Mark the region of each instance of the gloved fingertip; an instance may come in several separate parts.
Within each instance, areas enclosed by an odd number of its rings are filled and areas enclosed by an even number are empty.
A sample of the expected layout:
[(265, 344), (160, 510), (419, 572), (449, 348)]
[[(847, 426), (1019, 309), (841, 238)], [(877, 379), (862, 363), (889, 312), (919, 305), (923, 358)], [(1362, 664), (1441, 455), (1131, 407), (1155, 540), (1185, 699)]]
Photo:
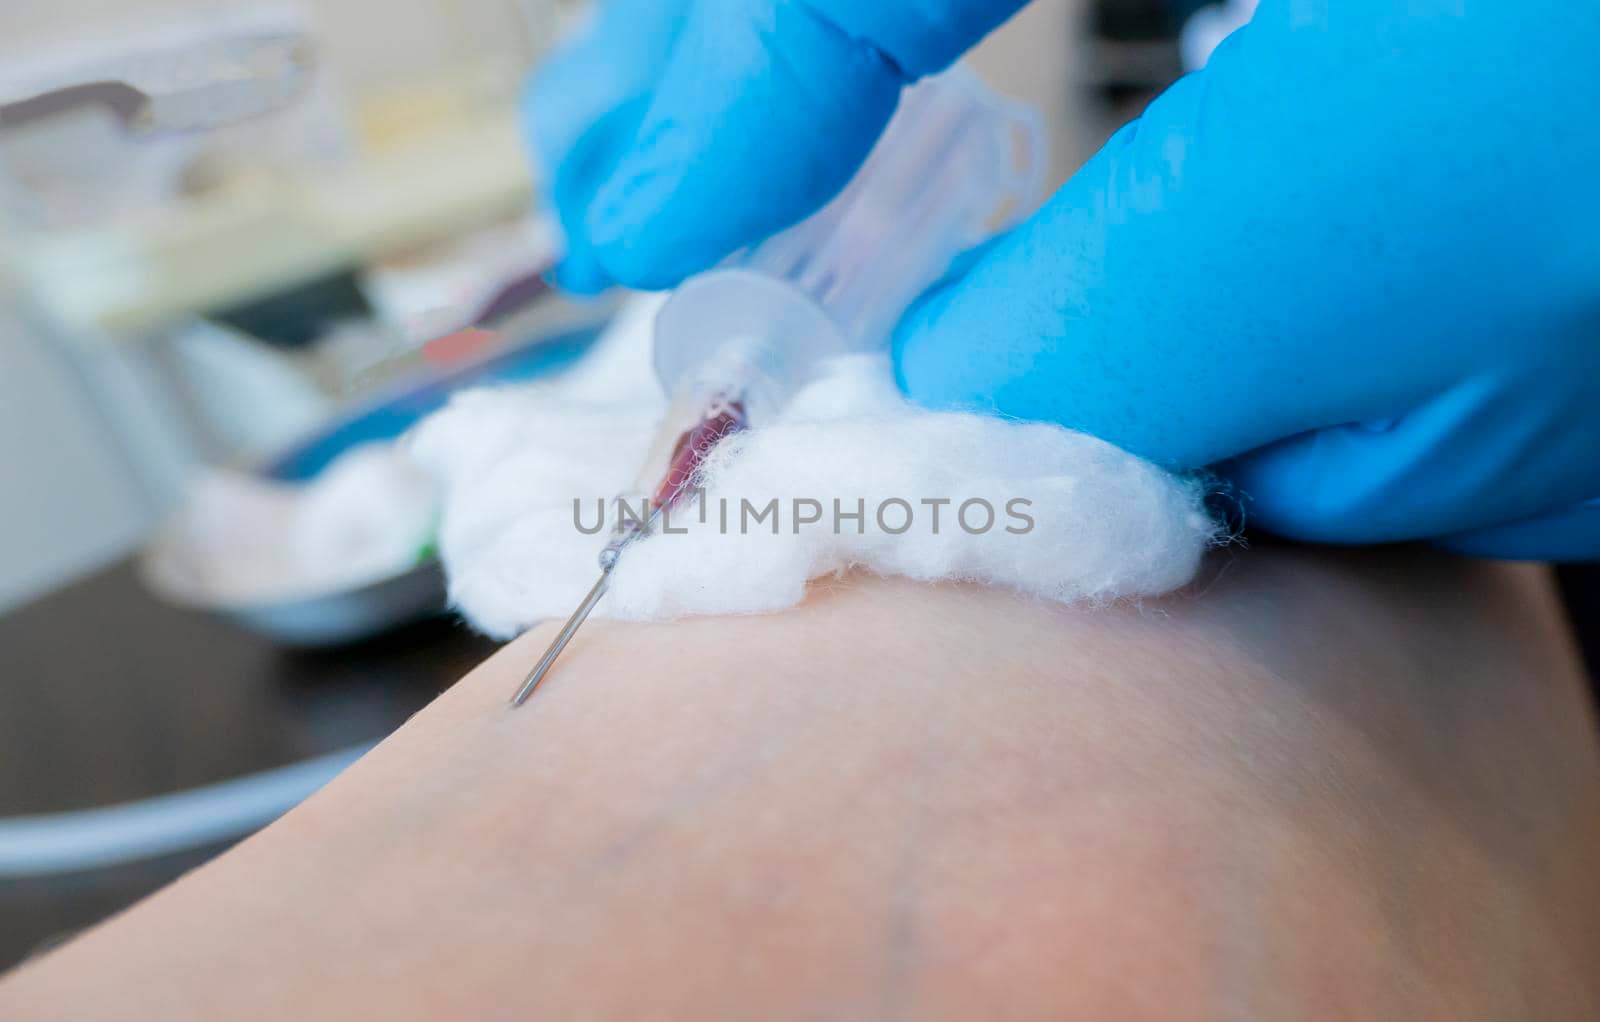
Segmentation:
[(600, 189), (583, 224), (595, 259), (614, 280), (639, 290), (662, 290), (674, 286), (690, 274), (710, 267), (718, 255), (700, 253), (693, 237), (699, 232), (683, 232), (676, 223), (686, 214), (692, 218), (695, 212), (676, 209), (669, 203), (674, 190), (668, 172), (653, 168), (653, 152), (643, 149), (626, 158)]
[(890, 356), (895, 383), (900, 392), (909, 397), (912, 391), (911, 374), (907, 368), (908, 359), (913, 357), (916, 339), (915, 314), (921, 299), (906, 311), (897, 324), (890, 338)]
[(942, 277), (913, 302), (902, 317), (891, 339), (891, 357), (896, 383), (902, 393), (919, 404), (947, 407), (954, 403), (968, 404), (970, 395), (957, 396), (949, 392), (950, 374), (944, 370), (951, 355), (948, 351), (941, 352), (932, 338), (961, 281), (1005, 241), (1007, 234), (999, 234), (958, 255)]
[(1600, 560), (1600, 502), (1592, 502), (1539, 518), (1446, 537), (1437, 544), (1444, 548), (1467, 556), (1516, 561), (1572, 563)]
[(933, 328), (950, 300), (950, 287), (941, 284), (927, 292), (915, 302), (902, 318), (891, 339), (891, 358), (896, 384), (902, 394), (915, 403), (932, 408), (947, 408), (963, 404), (971, 397), (963, 388), (951, 386), (961, 378), (951, 373), (950, 361), (958, 356), (940, 343), (937, 331)]
[(837, 194), (864, 160), (895, 109), (905, 80), (880, 53), (817, 17), (807, 4), (774, 4), (767, 0), (734, 0), (727, 5), (697, 5), (627, 152), (599, 188), (583, 227), (601, 264), (619, 282), (643, 289), (664, 289), (717, 264), (731, 253), (797, 223)]
[(575, 255), (570, 254), (546, 275), (549, 282), (567, 294), (582, 297), (596, 296), (611, 288), (615, 283), (591, 255), (586, 253)]

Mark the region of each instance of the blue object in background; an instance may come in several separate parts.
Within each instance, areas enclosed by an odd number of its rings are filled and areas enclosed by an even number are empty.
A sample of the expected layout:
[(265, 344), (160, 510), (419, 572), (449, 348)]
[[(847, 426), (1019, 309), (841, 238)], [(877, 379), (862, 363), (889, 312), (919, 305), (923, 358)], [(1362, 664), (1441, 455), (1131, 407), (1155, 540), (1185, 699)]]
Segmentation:
[(557, 373), (575, 363), (598, 338), (602, 326), (589, 326), (554, 334), (454, 370), (414, 383), (345, 415), (314, 436), (291, 448), (262, 468), (262, 475), (283, 481), (304, 482), (317, 476), (345, 451), (365, 443), (397, 439), (418, 422), (444, 406), (454, 392), (477, 386), (525, 382)]

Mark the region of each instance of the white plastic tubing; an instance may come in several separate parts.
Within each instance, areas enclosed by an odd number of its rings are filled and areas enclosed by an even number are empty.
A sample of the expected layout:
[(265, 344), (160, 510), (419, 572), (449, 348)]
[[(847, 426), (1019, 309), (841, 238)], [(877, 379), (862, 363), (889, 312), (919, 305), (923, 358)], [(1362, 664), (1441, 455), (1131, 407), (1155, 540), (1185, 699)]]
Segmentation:
[(296, 764), (195, 789), (124, 804), (86, 810), (0, 819), (0, 879), (54, 875), (122, 865), (238, 838), (268, 824), (325, 785), (370, 748), (370, 744), (350, 748)]

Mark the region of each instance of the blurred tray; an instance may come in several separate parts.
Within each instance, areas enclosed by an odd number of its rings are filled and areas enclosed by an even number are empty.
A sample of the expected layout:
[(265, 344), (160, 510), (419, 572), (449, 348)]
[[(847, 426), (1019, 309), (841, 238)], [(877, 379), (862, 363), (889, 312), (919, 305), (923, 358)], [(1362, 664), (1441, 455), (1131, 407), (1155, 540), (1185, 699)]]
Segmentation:
[[(140, 572), (146, 586), (162, 600), (210, 613), (290, 647), (323, 647), (360, 641), (442, 612), (447, 608), (446, 579), (437, 558), (429, 558), (401, 573), (344, 590), (309, 594), (297, 598), (249, 603), (205, 603), (165, 581), (172, 558), (178, 557), (175, 536), (165, 531), (157, 535), (140, 554)], [(362, 444), (396, 439), (425, 417), (443, 407), (453, 393), (477, 386), (523, 382), (554, 374), (574, 363), (599, 338), (603, 322), (559, 329), (453, 369), (426, 374), (381, 396), (364, 402), (262, 466), (261, 475), (278, 481), (303, 482), (314, 478), (344, 452)]]

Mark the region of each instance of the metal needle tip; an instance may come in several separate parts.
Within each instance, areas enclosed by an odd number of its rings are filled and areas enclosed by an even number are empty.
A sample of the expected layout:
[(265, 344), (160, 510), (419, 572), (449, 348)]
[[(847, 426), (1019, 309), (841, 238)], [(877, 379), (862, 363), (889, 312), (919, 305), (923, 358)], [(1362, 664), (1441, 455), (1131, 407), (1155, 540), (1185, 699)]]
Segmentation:
[(590, 615), (606, 592), (615, 562), (613, 558), (590, 591), (545, 652), (511, 702), (512, 707), (520, 707), (528, 700), (543, 681), (577, 632)]

